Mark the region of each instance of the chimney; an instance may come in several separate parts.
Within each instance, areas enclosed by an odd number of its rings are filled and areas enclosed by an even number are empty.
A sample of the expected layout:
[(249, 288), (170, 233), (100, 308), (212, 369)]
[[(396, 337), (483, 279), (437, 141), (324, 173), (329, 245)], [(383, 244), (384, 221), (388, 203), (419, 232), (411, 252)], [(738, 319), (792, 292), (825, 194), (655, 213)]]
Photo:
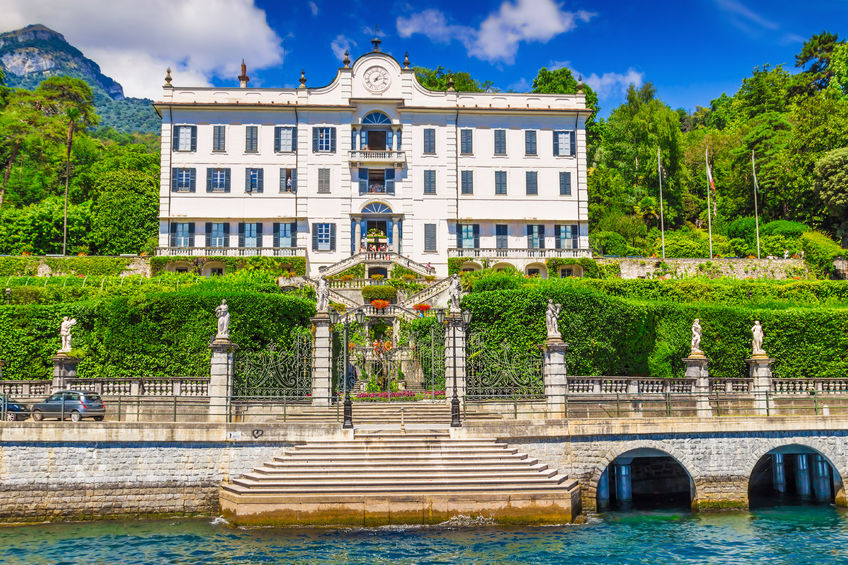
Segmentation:
[(247, 75), (246, 66), (244, 58), (241, 63), (241, 74), (238, 78), (240, 83), (240, 88), (247, 88), (247, 85), (250, 79)]

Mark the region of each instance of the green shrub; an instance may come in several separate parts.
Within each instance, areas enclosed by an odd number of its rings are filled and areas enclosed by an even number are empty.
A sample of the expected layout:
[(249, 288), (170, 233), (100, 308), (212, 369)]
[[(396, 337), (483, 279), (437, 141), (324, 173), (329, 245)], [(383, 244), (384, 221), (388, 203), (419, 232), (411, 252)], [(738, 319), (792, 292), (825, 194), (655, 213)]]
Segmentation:
[(837, 257), (848, 255), (848, 253), (826, 235), (819, 232), (810, 231), (802, 234), (800, 239), (802, 248), (804, 252), (804, 259), (817, 276), (827, 276), (833, 269), (833, 261)]
[(470, 261), (473, 261), (473, 259), (469, 257), (462, 257), (458, 258), (448, 258), (448, 274), (451, 275), (460, 273), (463, 264)]
[(526, 280), (525, 276), (513, 268), (499, 272), (489, 269), (466, 273), (462, 278), (463, 285), (466, 290), (476, 292), (480, 292), (494, 290), (513, 289), (518, 288), (525, 284)]
[(116, 257), (77, 256), (65, 257), (43, 257), (9, 256), (0, 258), (0, 276), (37, 276), (39, 266), (43, 264), (49, 267), (54, 275), (113, 276), (118, 276), (125, 271), (131, 260), (130, 258)]
[(591, 237), (591, 247), (600, 255), (607, 255), (626, 256), (628, 248), (627, 242), (623, 236), (615, 232), (595, 232)]
[(746, 242), (754, 242), (756, 238), (756, 222), (754, 217), (742, 217), (732, 221), (727, 225), (726, 234), (731, 240), (736, 239), (740, 239)]
[(792, 239), (797, 239), (810, 229), (803, 223), (785, 220), (775, 220), (762, 225), (760, 231), (761, 237), (770, 235), (781, 236)]
[(264, 256), (246, 257), (221, 257), (217, 256), (211, 257), (179, 256), (156, 256), (151, 258), (151, 269), (153, 277), (160, 274), (168, 264), (175, 263), (188, 264), (192, 273), (197, 274), (201, 273), (204, 265), (208, 262), (223, 263), (226, 273), (241, 270), (266, 271), (278, 276), (284, 272), (293, 272), (299, 276), (304, 276), (306, 272), (306, 257), (268, 257)]
[(397, 295), (397, 289), (393, 286), (385, 284), (380, 285), (371, 285), (363, 287), (361, 291), (363, 298), (366, 303), (369, 303), (374, 300), (386, 300), (390, 302), (395, 302)]

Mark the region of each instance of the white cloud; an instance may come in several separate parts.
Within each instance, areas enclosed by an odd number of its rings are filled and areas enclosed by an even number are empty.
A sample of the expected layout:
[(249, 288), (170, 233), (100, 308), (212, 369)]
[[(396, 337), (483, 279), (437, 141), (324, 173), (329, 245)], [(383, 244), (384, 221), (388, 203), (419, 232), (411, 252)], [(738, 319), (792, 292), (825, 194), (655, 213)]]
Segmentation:
[[(642, 85), (644, 77), (644, 73), (637, 72), (633, 68), (629, 68), (626, 73), (605, 72), (601, 75), (594, 73), (583, 77), (583, 81), (597, 93), (599, 98), (603, 99), (615, 96), (625, 92), (631, 84), (638, 88)], [(579, 72), (573, 71), (574, 74), (579, 76)]]
[(127, 96), (161, 98), (161, 86), (165, 68), (171, 66), (175, 86), (207, 86), (213, 76), (231, 77), (235, 85), (241, 59), (247, 62), (249, 75), (251, 69), (269, 67), (280, 63), (283, 55), (279, 36), (269, 27), (264, 11), (255, 6), (253, 0), (147, 0), (143, 2), (104, 0), (26, 0), (0, 0), (0, 11), (3, 15), (0, 31), (8, 31), (36, 23), (41, 23), (64, 35), (68, 41), (101, 66), (102, 71), (122, 84)]
[(331, 48), (335, 56), (339, 61), (343, 60), (345, 51), (350, 51), (352, 46), (356, 45), (355, 41), (342, 35), (337, 35), (335, 39), (331, 43)]
[(727, 12), (748, 22), (753, 23), (760, 27), (772, 30), (776, 30), (780, 27), (777, 23), (766, 18), (755, 12), (737, 0), (716, 0), (717, 5)]
[(468, 26), (451, 23), (442, 11), (435, 9), (430, 9), (397, 18), (396, 27), (400, 37), (409, 37), (416, 33), (425, 35), (433, 42), (444, 43), (456, 40), (464, 44), (470, 56), (491, 62), (500, 61), (513, 63), (520, 42), (546, 42), (558, 35), (574, 29), (578, 21), (587, 22), (595, 15), (585, 11), (570, 12), (564, 10), (552, 0), (504, 0), (497, 11), (488, 15), (477, 29)]
[(524, 76), (517, 81), (507, 86), (507, 90), (510, 91), (524, 93), (529, 92), (531, 88), (531, 84)]
[(313, 16), (317, 16), (319, 12), (319, 8), (317, 4), (313, 1), (309, 1), (308, 4), (309, 7)]

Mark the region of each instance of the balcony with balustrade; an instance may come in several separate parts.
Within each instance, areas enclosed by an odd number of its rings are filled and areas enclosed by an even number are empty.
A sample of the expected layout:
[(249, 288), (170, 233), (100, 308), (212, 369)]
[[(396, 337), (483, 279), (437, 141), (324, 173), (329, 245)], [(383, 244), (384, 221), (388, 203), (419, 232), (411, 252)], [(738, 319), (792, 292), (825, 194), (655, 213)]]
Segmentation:
[(257, 256), (280, 257), (306, 257), (306, 247), (218, 247), (196, 246), (168, 246), (157, 248), (156, 255), (174, 257), (248, 257)]

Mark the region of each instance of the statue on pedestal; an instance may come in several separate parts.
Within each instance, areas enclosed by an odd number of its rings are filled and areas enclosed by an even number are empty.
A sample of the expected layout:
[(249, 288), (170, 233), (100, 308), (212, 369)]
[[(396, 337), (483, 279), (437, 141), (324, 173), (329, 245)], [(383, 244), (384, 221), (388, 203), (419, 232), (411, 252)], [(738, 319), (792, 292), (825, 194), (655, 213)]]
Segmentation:
[(558, 328), (558, 319), (561, 309), (561, 304), (555, 304), (552, 299), (549, 299), (547, 305), (546, 317), (547, 335), (547, 339), (561, 339), (561, 334)]
[(450, 313), (460, 313), (460, 303), (463, 292), (461, 280), (458, 274), (452, 275), (450, 285), (448, 290), (449, 298), (449, 309)]
[(692, 328), (691, 346), (690, 357), (701, 356), (704, 354), (700, 347), (702, 336), (702, 328), (700, 324), (699, 319), (695, 319)]
[(763, 347), (764, 334), (761, 325), (759, 321), (755, 321), (754, 325), (751, 329), (753, 337), (752, 342), (752, 357), (765, 357), (767, 355)]
[(228, 307), (225, 298), (221, 304), (215, 309), (215, 313), (218, 320), (216, 340), (229, 340), (229, 328), (230, 316)]
[(317, 302), (316, 309), (318, 313), (326, 313), (329, 309), (329, 294), (330, 290), (328, 281), (323, 276), (318, 279), (316, 289), (316, 296)]
[(71, 341), (71, 328), (78, 323), (76, 319), (65, 316), (62, 321), (60, 327), (61, 347), (58, 353), (68, 353), (72, 350)]

